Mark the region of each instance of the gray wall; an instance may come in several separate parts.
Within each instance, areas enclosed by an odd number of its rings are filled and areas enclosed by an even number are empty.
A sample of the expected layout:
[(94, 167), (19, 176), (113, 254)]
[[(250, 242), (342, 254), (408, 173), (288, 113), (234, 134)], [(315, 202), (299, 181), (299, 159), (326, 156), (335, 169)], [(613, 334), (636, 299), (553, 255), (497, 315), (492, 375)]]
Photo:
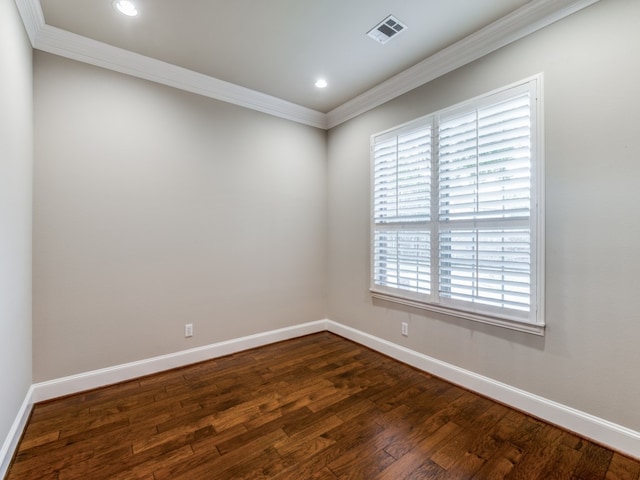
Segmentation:
[(0, 376), (2, 383), (0, 390), (0, 445), (6, 437), (32, 382), (31, 371), (31, 247), (33, 131), (32, 68), (31, 48), (13, 0), (0, 0), (0, 96)]
[[(35, 54), (34, 291), (34, 381), (43, 381), (297, 324), (326, 318), (326, 132), (124, 75), (39, 52)], [(185, 323), (194, 323), (194, 338), (183, 338)]]
[[(639, 2), (635, 0), (602, 0), (597, 4), (330, 131), (328, 144), (329, 254), (329, 318), (450, 363), (640, 431), (638, 403), (640, 396), (640, 329), (637, 286), (640, 269), (640, 144), (638, 140), (640, 103)], [(544, 74), (546, 157), (546, 334), (543, 338), (372, 300), (368, 291), (369, 259), (369, 135), (540, 72)], [(400, 336), (400, 321), (409, 322), (410, 337)]]

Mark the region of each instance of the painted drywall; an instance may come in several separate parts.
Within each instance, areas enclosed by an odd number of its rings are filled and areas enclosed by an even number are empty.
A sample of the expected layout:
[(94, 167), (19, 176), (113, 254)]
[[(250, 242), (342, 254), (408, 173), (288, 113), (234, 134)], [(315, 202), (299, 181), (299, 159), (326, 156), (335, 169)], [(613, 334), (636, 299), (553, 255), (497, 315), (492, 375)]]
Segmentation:
[[(329, 262), (329, 317), (333, 320), (516, 387), (639, 431), (640, 363), (637, 280), (640, 269), (640, 188), (636, 185), (640, 175), (638, 132), (640, 60), (636, 50), (640, 42), (640, 3), (635, 0), (605, 0), (361, 116), (328, 132)], [(546, 150), (546, 336), (539, 337), (371, 299), (369, 292), (369, 135), (538, 73), (543, 72)], [(400, 336), (401, 321), (409, 322), (409, 337)]]
[[(228, 104), (37, 51), (35, 55), (34, 282), (34, 380), (38, 382), (192, 348), (326, 317), (326, 132)], [(184, 338), (184, 324), (194, 324), (194, 337)]]
[(0, 376), (2, 383), (0, 390), (0, 442), (6, 438), (25, 398), (32, 381), (31, 340), (31, 248), (33, 137), (32, 58), (31, 47), (13, 0), (0, 0), (0, 217)]

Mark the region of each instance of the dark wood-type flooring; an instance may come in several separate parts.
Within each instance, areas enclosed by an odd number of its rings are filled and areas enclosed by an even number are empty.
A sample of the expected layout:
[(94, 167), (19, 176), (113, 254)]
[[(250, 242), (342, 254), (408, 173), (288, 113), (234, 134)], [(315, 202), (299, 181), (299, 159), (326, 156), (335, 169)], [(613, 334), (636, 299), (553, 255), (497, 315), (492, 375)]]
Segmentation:
[(580, 479), (639, 480), (640, 463), (545, 423), (426, 374), (332, 334), (320, 333), (36, 405), (6, 479), (81, 479), (208, 480), (241, 479), (390, 479)]

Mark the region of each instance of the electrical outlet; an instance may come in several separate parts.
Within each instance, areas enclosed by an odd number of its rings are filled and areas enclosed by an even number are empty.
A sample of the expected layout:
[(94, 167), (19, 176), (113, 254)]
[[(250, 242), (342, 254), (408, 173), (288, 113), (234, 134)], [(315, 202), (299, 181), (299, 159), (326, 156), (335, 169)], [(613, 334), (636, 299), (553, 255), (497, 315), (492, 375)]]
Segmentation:
[(185, 324), (184, 331), (184, 336), (187, 337), (192, 337), (193, 335), (193, 324)]
[(401, 334), (404, 336), (408, 336), (408, 323), (406, 322), (402, 322), (401, 325)]

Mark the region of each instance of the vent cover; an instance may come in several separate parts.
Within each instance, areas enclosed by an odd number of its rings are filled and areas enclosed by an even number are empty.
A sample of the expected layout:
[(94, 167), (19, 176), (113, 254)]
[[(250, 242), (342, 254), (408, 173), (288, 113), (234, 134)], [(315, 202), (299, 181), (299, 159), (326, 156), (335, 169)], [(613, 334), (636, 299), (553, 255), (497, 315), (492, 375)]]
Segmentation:
[(382, 44), (386, 43), (392, 38), (396, 36), (403, 31), (407, 29), (407, 26), (391, 15), (390, 15), (369, 31), (366, 35)]

